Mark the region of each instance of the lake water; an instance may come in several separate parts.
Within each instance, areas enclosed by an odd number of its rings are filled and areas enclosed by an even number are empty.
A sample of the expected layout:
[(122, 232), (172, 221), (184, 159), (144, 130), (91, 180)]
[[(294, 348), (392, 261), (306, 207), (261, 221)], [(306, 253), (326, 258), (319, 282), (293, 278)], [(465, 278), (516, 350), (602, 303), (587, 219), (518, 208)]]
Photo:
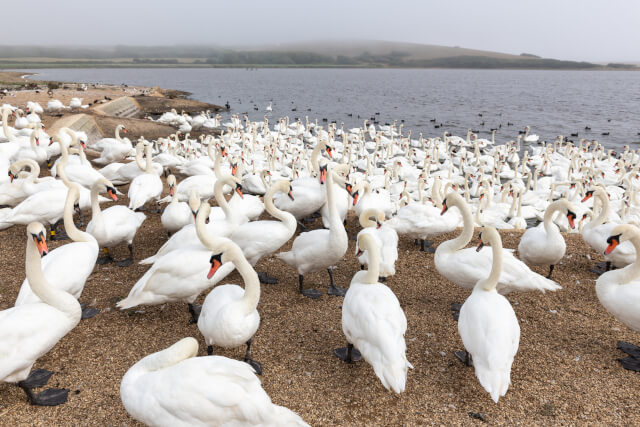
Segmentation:
[(262, 120), (268, 102), (273, 101), (273, 117), (303, 118), (343, 122), (347, 128), (361, 126), (364, 119), (376, 117), (380, 125), (404, 119), (405, 131), (412, 130), (415, 137), (421, 132), (426, 136), (442, 135), (443, 130), (465, 137), (467, 129), (478, 130), (484, 138), (492, 127), (499, 128), (495, 142), (504, 142), (515, 138), (527, 124), (543, 139), (551, 140), (556, 136), (578, 133), (578, 138), (596, 139), (610, 148), (618, 148), (626, 144), (640, 144), (640, 72), (582, 71), (465, 70), (339, 69), (260, 69), (256, 70), (207, 68), (203, 69), (54, 69), (24, 70), (38, 73), (37, 78), (79, 82), (122, 83), (178, 89), (191, 92), (194, 99), (221, 105), (229, 102), (233, 113), (247, 113), (252, 120)]

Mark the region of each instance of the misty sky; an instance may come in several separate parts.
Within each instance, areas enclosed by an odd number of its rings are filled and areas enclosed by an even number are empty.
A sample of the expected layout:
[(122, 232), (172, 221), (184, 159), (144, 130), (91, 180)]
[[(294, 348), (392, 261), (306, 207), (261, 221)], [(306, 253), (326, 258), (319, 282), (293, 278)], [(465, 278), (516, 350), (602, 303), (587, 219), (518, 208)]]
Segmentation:
[(331, 39), (370, 39), (400, 41), (457, 46), (518, 54), (524, 52), (560, 59), (599, 61), (640, 61), (640, 0), (399, 0), (394, 1), (364, 0), (274, 0), (270, 1), (158, 0), (67, 0), (56, 2), (50, 0), (2, 1), (3, 22), (0, 31), (0, 45), (66, 45), (70, 44), (91, 45), (157, 45), (190, 43), (223, 45), (258, 44)]

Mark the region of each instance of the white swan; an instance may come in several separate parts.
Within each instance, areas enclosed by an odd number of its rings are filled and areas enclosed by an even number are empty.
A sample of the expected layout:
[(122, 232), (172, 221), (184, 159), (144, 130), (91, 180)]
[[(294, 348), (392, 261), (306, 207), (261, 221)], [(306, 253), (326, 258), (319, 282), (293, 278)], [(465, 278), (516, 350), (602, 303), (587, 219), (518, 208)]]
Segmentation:
[(123, 260), (116, 262), (116, 266), (125, 267), (131, 265), (133, 261), (133, 248), (132, 243), (137, 231), (146, 218), (144, 214), (140, 212), (135, 212), (122, 205), (118, 205), (112, 206), (102, 211), (99, 204), (98, 199), (99, 194), (106, 191), (114, 201), (117, 201), (116, 189), (108, 180), (104, 179), (94, 183), (91, 190), (91, 201), (92, 217), (87, 226), (87, 232), (94, 236), (97, 241), (99, 246), (103, 248), (104, 256), (97, 260), (97, 264), (105, 264), (113, 261), (109, 249), (124, 242), (128, 243), (129, 257)]
[(166, 349), (145, 357), (132, 366), (125, 374), (121, 381), (120, 392), (121, 400), (126, 410), (133, 418), (150, 426), (182, 427), (201, 426), (269, 426), (273, 425), (294, 426), (308, 426), (297, 414), (286, 408), (275, 405), (261, 386), (260, 381), (248, 364), (219, 356), (194, 357), (198, 354), (198, 344), (196, 339), (189, 337), (181, 340)]
[(546, 209), (543, 222), (534, 228), (529, 228), (522, 236), (518, 248), (519, 255), (522, 260), (528, 264), (535, 265), (549, 265), (549, 273), (547, 277), (550, 279), (555, 265), (564, 257), (566, 250), (566, 243), (557, 226), (553, 221), (554, 214), (559, 211), (565, 213), (571, 228), (575, 228), (575, 222), (576, 218), (575, 209), (566, 199), (561, 199), (549, 205)]
[[(280, 210), (273, 204), (273, 196), (280, 191), (293, 197), (290, 184), (287, 180), (280, 180), (271, 186), (264, 198), (267, 212), (278, 221), (266, 220), (248, 222), (237, 227), (230, 237), (242, 250), (247, 260), (252, 267), (262, 258), (272, 254), (289, 241), (296, 231), (297, 225), (296, 219), (291, 213)], [(265, 273), (258, 273), (261, 283), (277, 284), (277, 279), (270, 277)]]
[(148, 144), (145, 148), (146, 164), (145, 173), (138, 176), (133, 179), (128, 190), (129, 204), (129, 209), (136, 210), (143, 206), (149, 201), (153, 199), (159, 200), (162, 192), (163, 186), (161, 179), (155, 172), (153, 168), (152, 157), (152, 146)]
[[(166, 206), (161, 216), (161, 222), (163, 226), (167, 231), (169, 237), (175, 232), (179, 230), (186, 225), (193, 223), (193, 218), (191, 210), (188, 203), (178, 201), (178, 196), (175, 190), (176, 182), (176, 177), (172, 174), (167, 177), (167, 184), (169, 187), (169, 193), (172, 198), (171, 202)], [(192, 190), (192, 197), (195, 193), (195, 190)]]
[[(606, 248), (606, 239), (611, 235), (611, 231), (618, 225), (616, 223), (608, 222), (610, 206), (608, 195), (602, 187), (598, 187), (594, 190), (587, 191), (585, 196), (582, 201), (583, 203), (594, 196), (600, 203), (601, 209), (599, 215), (593, 220), (583, 227), (582, 234), (583, 240), (596, 251), (601, 254)], [(624, 267), (632, 263), (636, 258), (636, 252), (634, 247), (630, 241), (626, 241), (619, 246), (616, 251), (605, 255), (605, 258), (608, 264), (607, 271), (612, 263), (617, 268)]]
[[(66, 233), (74, 241), (59, 247), (50, 252), (42, 263), (43, 271), (47, 278), (49, 284), (54, 288), (64, 291), (78, 299), (81, 295), (86, 282), (94, 268), (98, 254), (98, 244), (92, 235), (77, 229), (73, 221), (74, 206), (79, 196), (79, 186), (71, 183), (65, 203), (64, 212), (64, 222)], [(33, 292), (27, 277), (23, 282), (14, 306), (41, 302), (37, 295)], [(90, 317), (90, 313), (98, 313), (90, 309), (85, 312), (85, 318)]]
[[(384, 281), (386, 278), (395, 274), (395, 263), (398, 257), (398, 236), (396, 231), (385, 222), (385, 217), (384, 212), (375, 208), (370, 208), (362, 213), (359, 218), (360, 225), (364, 228), (357, 234), (358, 238), (362, 235), (367, 234), (371, 235), (377, 245), (379, 252), (379, 264), (380, 280)], [(362, 266), (369, 264), (368, 253), (364, 252), (357, 258)], [(356, 243), (356, 253), (361, 252)], [(376, 217), (375, 221), (371, 220), (371, 217)]]
[(227, 263), (217, 270), (213, 276), (208, 276), (211, 269), (211, 253), (224, 243), (226, 239), (210, 235), (205, 225), (210, 209), (208, 203), (203, 203), (198, 212), (195, 226), (200, 242), (174, 250), (157, 259), (152, 266), (133, 286), (128, 296), (117, 303), (117, 307), (124, 310), (140, 305), (153, 305), (181, 301), (188, 303), (193, 321), (197, 321), (197, 314), (193, 303), (200, 293), (214, 285), (229, 274), (234, 268), (233, 263)]
[(245, 284), (244, 288), (234, 284), (217, 285), (207, 296), (201, 308), (197, 324), (200, 331), (204, 337), (209, 355), (213, 354), (213, 345), (225, 348), (233, 348), (246, 344), (246, 350), (244, 361), (252, 366), (258, 375), (262, 373), (262, 366), (251, 358), (250, 350), (252, 339), (260, 324), (260, 318), (257, 308), (260, 297), (260, 283), (257, 274), (244, 256), (241, 249), (234, 243), (228, 240), (219, 245), (214, 241), (209, 242), (208, 247), (217, 247), (210, 259), (211, 268), (207, 277), (212, 277), (221, 266), (228, 262), (232, 263), (240, 274)]
[[(454, 192), (450, 192), (443, 202), (443, 213), (453, 206), (457, 206), (463, 216), (464, 228), (462, 232), (457, 238), (441, 243), (436, 250), (434, 258), (435, 264), (439, 273), (449, 280), (462, 287), (473, 290), (477, 281), (489, 275), (493, 256), (491, 251), (487, 249), (478, 252), (473, 248), (462, 249), (471, 241), (473, 233), (473, 220), (468, 206), (462, 197)], [(503, 249), (502, 267), (497, 286), (498, 292), (504, 295), (512, 291), (528, 291), (537, 290), (542, 291), (562, 289), (556, 283), (530, 270), (524, 263), (513, 256), (512, 250)]]
[(98, 158), (93, 160), (93, 162), (101, 165), (105, 165), (114, 162), (118, 162), (123, 160), (132, 154), (133, 150), (131, 141), (127, 138), (122, 138), (119, 132), (128, 133), (124, 125), (118, 125), (115, 130), (115, 138), (103, 138), (95, 143), (93, 147), (101, 152), (101, 156)]
[[(224, 219), (215, 219), (207, 225), (208, 232), (217, 236), (228, 237), (240, 225), (247, 221), (246, 217), (230, 209), (222, 191), (224, 185), (232, 186), (236, 192), (241, 192), (241, 188), (237, 184), (236, 180), (231, 176), (226, 176), (216, 181), (214, 188), (214, 193), (219, 206), (215, 208), (223, 212)], [(184, 227), (170, 237), (168, 241), (159, 248), (156, 254), (141, 261), (140, 264), (150, 264), (162, 256), (167, 254), (174, 250), (190, 245), (198, 245), (199, 241), (197, 235), (195, 224), (191, 224)]]
[(520, 334), (520, 328), (515, 313), (508, 300), (497, 292), (496, 288), (501, 274), (503, 250), (499, 234), (492, 226), (481, 229), (479, 251), (484, 243), (490, 244), (493, 254), (491, 271), (488, 277), (478, 280), (471, 294), (461, 307), (458, 322), (458, 331), (465, 347), (472, 360), (476, 375), (480, 383), (489, 394), (495, 403), (506, 394), (511, 381), (510, 376), (511, 367), (519, 346)]
[(305, 296), (316, 299), (320, 297), (321, 293), (314, 289), (303, 289), (304, 274), (327, 268), (330, 278), (330, 286), (328, 292), (331, 295), (343, 296), (346, 291), (336, 286), (334, 282), (331, 267), (337, 264), (343, 257), (348, 247), (348, 236), (340, 219), (335, 204), (334, 185), (334, 170), (343, 171), (348, 169), (350, 165), (338, 165), (328, 173), (326, 193), (330, 211), (330, 229), (315, 230), (299, 234), (294, 241), (290, 251), (280, 253), (276, 256), (289, 265), (297, 269), (299, 277), (299, 290)]
[(379, 272), (379, 250), (374, 238), (369, 234), (358, 235), (358, 245), (361, 251), (367, 251), (369, 261), (368, 270), (357, 272), (351, 282), (342, 305), (342, 328), (348, 343), (347, 347), (334, 350), (334, 354), (343, 361), (353, 362), (354, 346), (361, 355), (373, 368), (377, 376), (387, 390), (391, 389), (397, 393), (402, 393), (405, 389), (408, 368), (413, 368), (406, 357), (406, 345), (404, 340), (407, 324), (405, 315), (395, 294), (386, 286), (378, 282)]
[[(600, 302), (609, 313), (636, 332), (640, 332), (640, 313), (637, 308), (640, 301), (640, 261), (637, 257), (633, 263), (623, 268), (603, 273), (596, 281), (596, 293)], [(609, 254), (615, 251), (624, 242), (631, 242), (636, 249), (636, 253), (640, 253), (640, 231), (636, 226), (625, 224), (615, 227), (606, 241), (608, 246), (603, 253)], [(640, 371), (640, 348), (632, 344), (618, 341), (618, 347), (630, 356), (619, 360), (624, 368), (636, 371)]]
[(35, 371), (33, 376), (28, 375), (36, 360), (47, 353), (70, 331), (79, 323), (81, 316), (80, 304), (72, 295), (52, 287), (48, 283), (42, 271), (40, 256), (47, 254), (46, 229), (39, 223), (32, 223), (27, 226), (26, 267), (26, 274), (33, 291), (42, 302), (14, 307), (0, 311), (0, 381), (16, 383), (24, 390), (31, 404), (52, 406), (66, 402), (68, 389), (48, 389), (36, 395), (31, 389), (44, 386), (52, 373), (44, 370)]

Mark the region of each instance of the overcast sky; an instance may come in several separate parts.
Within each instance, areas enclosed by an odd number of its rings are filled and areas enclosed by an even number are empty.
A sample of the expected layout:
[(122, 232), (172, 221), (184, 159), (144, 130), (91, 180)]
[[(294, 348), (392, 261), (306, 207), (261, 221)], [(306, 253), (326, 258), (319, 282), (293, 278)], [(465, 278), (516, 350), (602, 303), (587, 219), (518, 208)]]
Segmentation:
[(186, 0), (65, 0), (56, 2), (49, 0), (29, 0), (25, 1), (2, 1), (2, 25), (0, 29), (0, 45), (62, 45), (77, 44), (84, 45), (157, 45), (190, 43), (227, 45), (277, 43), (310, 40), (339, 39), (369, 39), (403, 41), (490, 50), (518, 54), (524, 52), (560, 59), (599, 61), (640, 61), (640, 0), (489, 0), (330, 0), (312, 1), (298, 0), (244, 1)]

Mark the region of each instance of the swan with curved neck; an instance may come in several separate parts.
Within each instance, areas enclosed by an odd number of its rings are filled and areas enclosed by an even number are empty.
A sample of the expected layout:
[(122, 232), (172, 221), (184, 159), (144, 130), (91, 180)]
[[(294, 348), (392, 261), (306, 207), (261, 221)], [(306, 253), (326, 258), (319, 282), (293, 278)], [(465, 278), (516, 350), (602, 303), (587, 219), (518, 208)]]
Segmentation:
[[(439, 273), (449, 280), (467, 289), (473, 289), (478, 280), (488, 276), (492, 258), (492, 252), (485, 250), (478, 252), (471, 248), (462, 249), (471, 241), (474, 232), (473, 220), (470, 209), (462, 197), (454, 192), (450, 192), (443, 202), (443, 214), (453, 206), (458, 207), (462, 215), (464, 226), (462, 233), (457, 237), (448, 241), (441, 243), (436, 250), (434, 258), (435, 264)], [(514, 257), (512, 251), (503, 250), (503, 267), (497, 287), (500, 294), (506, 294), (512, 291), (527, 291), (538, 290), (542, 292), (561, 289), (556, 283), (532, 271), (521, 261)]]
[(575, 229), (575, 222), (576, 218), (575, 209), (572, 204), (565, 199), (561, 199), (550, 204), (545, 212), (543, 223), (534, 228), (529, 228), (522, 236), (518, 248), (520, 258), (528, 264), (535, 265), (549, 265), (549, 273), (546, 277), (550, 279), (555, 265), (564, 257), (566, 250), (566, 244), (564, 239), (559, 230), (558, 226), (553, 222), (553, 218), (556, 212), (563, 212), (566, 216), (570, 227)]
[[(243, 278), (246, 288), (233, 284), (217, 285), (207, 296), (202, 306), (198, 320), (198, 327), (203, 335), (208, 346), (208, 355), (213, 354), (213, 345), (230, 349), (245, 344), (247, 346), (244, 361), (250, 364), (259, 375), (263, 371), (260, 364), (251, 359), (250, 347), (252, 337), (259, 327), (260, 317), (257, 308), (260, 296), (260, 282), (257, 274), (243, 254), (241, 248), (231, 241), (226, 239), (220, 242), (209, 241), (208, 246), (213, 247), (214, 243), (218, 243), (210, 260), (211, 267), (207, 275), (210, 279), (225, 263), (232, 263)], [(207, 210), (208, 203), (204, 203), (199, 209)]]
[[(211, 220), (207, 226), (208, 232), (217, 236), (226, 237), (230, 236), (240, 224), (247, 222), (247, 218), (229, 207), (229, 205), (224, 196), (222, 190), (225, 185), (229, 186), (237, 192), (242, 193), (242, 187), (237, 185), (237, 180), (233, 177), (229, 175), (216, 181), (214, 188), (214, 193), (216, 196), (216, 201), (219, 206), (211, 209), (211, 213), (209, 219)], [(141, 261), (140, 264), (151, 264), (161, 257), (177, 249), (191, 245), (198, 244), (197, 230), (195, 224), (189, 224), (171, 236), (167, 242), (160, 247), (156, 254)]]
[[(634, 331), (640, 331), (640, 314), (637, 308), (640, 301), (640, 260), (636, 257), (635, 261), (623, 268), (603, 273), (596, 281), (596, 294), (603, 307), (616, 318)], [(628, 224), (615, 226), (610, 232), (610, 236), (606, 239), (607, 246), (603, 254), (608, 255), (616, 252), (624, 243), (629, 243), (634, 246), (636, 254), (640, 253), (640, 231), (636, 226)], [(640, 368), (640, 361), (633, 355), (640, 351), (638, 346), (624, 342), (618, 342), (617, 348), (632, 356), (619, 360), (624, 368), (636, 371)]]
[[(263, 257), (273, 254), (285, 244), (295, 233), (297, 226), (297, 221), (291, 213), (278, 209), (273, 202), (273, 198), (276, 193), (281, 192), (293, 197), (290, 183), (285, 180), (281, 180), (271, 186), (263, 199), (268, 213), (278, 221), (266, 220), (248, 222), (237, 227), (230, 237), (242, 250), (247, 260), (252, 267)], [(278, 280), (264, 273), (258, 273), (261, 283), (275, 284)]]
[(140, 208), (146, 204), (150, 200), (155, 199), (159, 204), (159, 199), (162, 192), (163, 186), (161, 179), (154, 171), (152, 159), (152, 148), (150, 144), (145, 147), (146, 164), (145, 173), (142, 174), (134, 178), (130, 185), (128, 192), (129, 202), (129, 209), (135, 210)]
[(510, 384), (510, 369), (519, 346), (520, 332), (518, 321), (511, 305), (507, 299), (495, 290), (499, 282), (503, 265), (502, 257), (504, 252), (498, 232), (492, 227), (481, 228), (479, 251), (484, 244), (490, 244), (493, 252), (491, 271), (489, 275), (478, 280), (472, 292), (460, 309), (458, 324), (458, 330), (466, 350), (465, 358), (467, 362), (472, 358), (476, 376), (483, 387), (491, 396), (492, 400), (497, 403), (500, 397), (505, 396)]
[(216, 270), (214, 276), (209, 276), (211, 252), (218, 253), (228, 239), (214, 235), (206, 224), (209, 214), (208, 203), (202, 203), (196, 217), (195, 230), (201, 244), (191, 244), (174, 250), (156, 259), (151, 268), (137, 281), (126, 298), (118, 302), (116, 306), (123, 310), (140, 305), (153, 305), (179, 301), (188, 303), (193, 322), (197, 322), (197, 307), (192, 304), (200, 293), (213, 286), (229, 274), (234, 268), (233, 263), (226, 263)]
[(125, 373), (120, 386), (120, 394), (123, 405), (131, 416), (147, 425), (164, 425), (179, 426), (194, 425), (194, 419), (200, 425), (280, 425), (308, 427), (306, 423), (295, 413), (286, 408), (275, 405), (261, 386), (260, 381), (251, 367), (245, 363), (220, 356), (195, 357), (199, 351), (196, 339), (190, 337), (183, 339), (163, 350), (145, 357), (136, 363)]
[(34, 379), (30, 382), (29, 373), (36, 360), (47, 353), (61, 339), (79, 323), (81, 316), (81, 308), (76, 298), (64, 291), (51, 286), (42, 270), (41, 256), (47, 254), (46, 231), (42, 224), (34, 222), (28, 225), (26, 229), (27, 238), (25, 270), (32, 290), (41, 302), (13, 307), (0, 312), (0, 342), (4, 351), (0, 352), (0, 381), (16, 383), (24, 390), (30, 403), (38, 405), (54, 406), (63, 403), (67, 400), (68, 389), (50, 389), (37, 395), (31, 389), (43, 385), (42, 380)]
[[(397, 249), (398, 243), (398, 235), (394, 228), (386, 224), (384, 212), (375, 208), (369, 208), (360, 215), (359, 221), (363, 229), (358, 233), (358, 237), (365, 234), (369, 234), (373, 238), (377, 245), (379, 253), (379, 279), (383, 281), (388, 277), (395, 274), (395, 263), (398, 257), (398, 253)], [(368, 252), (357, 257), (362, 267), (369, 264)], [(356, 244), (356, 253), (360, 252)], [(373, 216), (376, 220), (370, 220)]]
[[(78, 209), (77, 203), (79, 196), (79, 185), (71, 184), (66, 198), (63, 217), (66, 233), (74, 242), (62, 246), (50, 252), (43, 262), (43, 268), (51, 286), (64, 291), (72, 295), (76, 298), (80, 297), (86, 282), (94, 267), (98, 253), (98, 244), (92, 235), (78, 229), (73, 220), (73, 212)], [(15, 303), (16, 306), (40, 301), (33, 292), (27, 277), (23, 283)]]

